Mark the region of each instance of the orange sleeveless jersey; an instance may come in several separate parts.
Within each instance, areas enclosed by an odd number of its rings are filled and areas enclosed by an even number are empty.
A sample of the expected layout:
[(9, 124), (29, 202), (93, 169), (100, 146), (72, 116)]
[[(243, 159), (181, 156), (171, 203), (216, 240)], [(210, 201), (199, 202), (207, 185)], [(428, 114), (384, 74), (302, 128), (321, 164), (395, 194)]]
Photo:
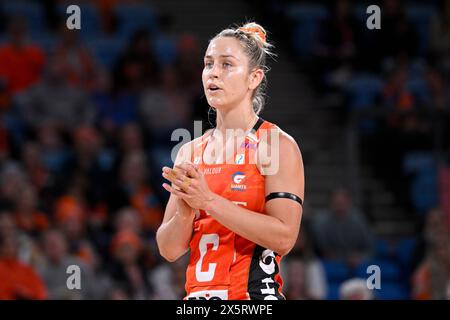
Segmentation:
[[(283, 284), (279, 271), (281, 256), (271, 250), (263, 248), (231, 231), (223, 226), (203, 210), (199, 210), (199, 213), (194, 221), (194, 229), (190, 244), (190, 259), (186, 274), (186, 282), (185, 287), (187, 295), (184, 299), (220, 299), (224, 300), (263, 299), (284, 299), (281, 289)], [(232, 163), (218, 164), (205, 164), (202, 160), (205, 147), (210, 139), (210, 135), (201, 139), (194, 147), (192, 161), (198, 164), (200, 171), (204, 173), (208, 185), (213, 192), (233, 202), (259, 214), (264, 214), (265, 200), (265, 178), (260, 173), (255, 163), (248, 160), (254, 158), (262, 131), (277, 127), (275, 125), (260, 118), (252, 131), (246, 136), (244, 141), (232, 158)]]

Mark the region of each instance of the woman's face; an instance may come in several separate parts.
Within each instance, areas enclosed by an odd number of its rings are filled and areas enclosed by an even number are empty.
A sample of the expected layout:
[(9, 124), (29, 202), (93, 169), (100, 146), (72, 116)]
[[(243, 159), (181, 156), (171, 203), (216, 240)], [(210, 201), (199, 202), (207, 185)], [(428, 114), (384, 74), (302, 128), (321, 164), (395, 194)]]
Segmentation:
[(202, 80), (205, 94), (209, 105), (215, 108), (219, 109), (236, 104), (245, 99), (250, 99), (253, 87), (249, 71), (249, 60), (240, 43), (237, 39), (229, 37), (219, 37), (211, 41), (205, 54), (204, 61), (204, 67), (202, 76)]

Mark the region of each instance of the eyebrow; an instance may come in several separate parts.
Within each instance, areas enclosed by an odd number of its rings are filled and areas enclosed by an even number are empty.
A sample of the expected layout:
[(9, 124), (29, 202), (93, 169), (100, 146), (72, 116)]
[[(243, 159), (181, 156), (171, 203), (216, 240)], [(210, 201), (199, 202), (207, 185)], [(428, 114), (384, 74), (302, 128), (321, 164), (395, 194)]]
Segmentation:
[[(233, 58), (237, 60), (239, 60), (238, 58), (232, 55), (221, 55), (218, 57), (225, 58), (231, 58), (229, 57)], [(214, 57), (210, 55), (207, 55), (203, 58), (207, 59), (211, 59)]]

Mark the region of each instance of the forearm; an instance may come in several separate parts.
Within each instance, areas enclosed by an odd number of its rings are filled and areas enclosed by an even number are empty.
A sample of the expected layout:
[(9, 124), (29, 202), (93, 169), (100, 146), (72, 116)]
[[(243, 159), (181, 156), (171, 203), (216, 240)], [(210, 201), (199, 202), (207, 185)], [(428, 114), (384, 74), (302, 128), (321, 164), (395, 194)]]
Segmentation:
[(161, 225), (157, 232), (156, 238), (160, 254), (169, 261), (174, 261), (176, 260), (187, 251), (192, 234), (193, 228), (193, 221), (195, 216), (194, 212), (189, 216), (175, 213), (173, 217), (167, 222)]
[(206, 211), (214, 218), (223, 225), (232, 231), (241, 236), (265, 248), (270, 249), (281, 255), (287, 254), (293, 245), (292, 240), (290, 235), (291, 229), (286, 226), (281, 220), (271, 216), (257, 212), (252, 211), (237, 205), (226, 199), (215, 194), (212, 199), (208, 204)]

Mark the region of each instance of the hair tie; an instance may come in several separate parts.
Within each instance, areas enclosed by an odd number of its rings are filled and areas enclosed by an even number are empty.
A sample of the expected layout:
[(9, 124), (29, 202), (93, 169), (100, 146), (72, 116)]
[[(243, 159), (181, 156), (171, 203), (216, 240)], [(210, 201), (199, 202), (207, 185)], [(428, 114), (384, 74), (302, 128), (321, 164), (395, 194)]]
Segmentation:
[(266, 42), (266, 36), (262, 30), (260, 28), (256, 27), (241, 27), (236, 30), (241, 31), (245, 33), (256, 33), (260, 38), (263, 42)]

